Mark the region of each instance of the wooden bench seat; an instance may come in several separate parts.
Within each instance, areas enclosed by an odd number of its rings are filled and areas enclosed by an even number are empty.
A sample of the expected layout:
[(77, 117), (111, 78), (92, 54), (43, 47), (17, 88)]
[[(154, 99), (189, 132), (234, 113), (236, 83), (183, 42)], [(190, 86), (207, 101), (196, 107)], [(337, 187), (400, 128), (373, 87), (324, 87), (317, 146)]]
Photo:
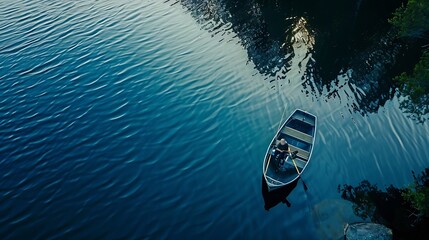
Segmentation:
[(290, 136), (298, 139), (310, 144), (312, 144), (313, 140), (313, 137), (309, 135), (294, 129), (287, 127), (283, 130), (283, 134), (284, 133)]
[[(302, 160), (303, 159), (295, 158), (294, 160), (296, 164), (299, 169), (303, 169), (307, 162)], [(290, 162), (288, 161), (287, 163), (293, 166), (294, 166), (293, 162), (291, 160)]]
[(307, 161), (309, 156), (309, 152), (306, 151), (299, 148), (297, 148), (291, 145), (289, 145), (289, 147), (291, 151), (291, 152), (298, 151), (298, 155), (297, 153), (298, 156), (306, 161)]

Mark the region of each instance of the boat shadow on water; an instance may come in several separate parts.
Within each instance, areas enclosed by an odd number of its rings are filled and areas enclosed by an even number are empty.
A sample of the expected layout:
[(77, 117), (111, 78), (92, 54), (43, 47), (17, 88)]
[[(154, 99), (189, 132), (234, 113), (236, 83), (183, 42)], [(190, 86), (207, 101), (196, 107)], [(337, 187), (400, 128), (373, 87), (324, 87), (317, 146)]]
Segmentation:
[(291, 207), (291, 203), (287, 200), (287, 198), (291, 192), (295, 189), (300, 178), (299, 178), (288, 184), (280, 188), (270, 191), (268, 190), (268, 186), (265, 180), (263, 174), (262, 176), (262, 193), (264, 201), (264, 209), (268, 211), (280, 203), (283, 203), (287, 205), (287, 207)]

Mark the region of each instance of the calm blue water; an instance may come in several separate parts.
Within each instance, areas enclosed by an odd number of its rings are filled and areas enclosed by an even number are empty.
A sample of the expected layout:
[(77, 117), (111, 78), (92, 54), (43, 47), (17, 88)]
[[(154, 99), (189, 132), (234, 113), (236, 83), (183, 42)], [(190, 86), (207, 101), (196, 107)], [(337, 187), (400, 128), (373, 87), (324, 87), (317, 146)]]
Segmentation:
[[(352, 94), (350, 90), (359, 89), (355, 84), (344, 84), (333, 98), (327, 89), (319, 98), (305, 93), (302, 83), (303, 62), (308, 58), (307, 49), (314, 43), (307, 31), (298, 31), (299, 39), (290, 46), (295, 52), (287, 76), (288, 82), (270, 81), (256, 69), (243, 44), (228, 24), (199, 23), (179, 3), (150, 0), (113, 1), (74, 1), (20, 0), (14, 3), (0, 0), (0, 235), (2, 239), (101, 239), (188, 239), (192, 238), (227, 239), (247, 238), (258, 239), (331, 239), (341, 236), (343, 223), (356, 220), (349, 214), (350, 206), (341, 200), (337, 190), (339, 184), (356, 184), (364, 178), (382, 187), (392, 184), (400, 188), (412, 182), (411, 170), (418, 172), (429, 165), (429, 125), (416, 123), (403, 114), (396, 97), (388, 101), (375, 112), (363, 115), (348, 110), (363, 97)], [(262, 160), (267, 147), (282, 117), (286, 118), (296, 107), (315, 113), (319, 119), (318, 134), (311, 164), (303, 175), (308, 191), (299, 183), (288, 197), (291, 207), (279, 204), (266, 212), (262, 195)], [(347, 75), (337, 81), (347, 83)]]

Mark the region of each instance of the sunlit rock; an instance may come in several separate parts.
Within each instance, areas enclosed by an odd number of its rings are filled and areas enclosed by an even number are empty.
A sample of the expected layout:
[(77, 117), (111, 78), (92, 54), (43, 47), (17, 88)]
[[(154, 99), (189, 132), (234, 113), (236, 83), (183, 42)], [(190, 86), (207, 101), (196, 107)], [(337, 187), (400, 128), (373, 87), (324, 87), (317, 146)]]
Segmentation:
[(388, 228), (383, 225), (374, 223), (355, 223), (351, 224), (347, 224), (344, 230), (345, 239), (350, 240), (389, 240), (393, 239), (392, 234), (392, 230)]

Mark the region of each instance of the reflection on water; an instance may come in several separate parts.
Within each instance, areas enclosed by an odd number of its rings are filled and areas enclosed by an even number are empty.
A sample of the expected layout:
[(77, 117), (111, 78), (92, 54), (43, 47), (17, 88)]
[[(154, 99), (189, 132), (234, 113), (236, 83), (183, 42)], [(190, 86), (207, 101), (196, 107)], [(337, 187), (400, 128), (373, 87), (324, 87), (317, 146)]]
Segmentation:
[(285, 186), (278, 189), (276, 189), (272, 191), (268, 191), (268, 187), (265, 181), (265, 179), (263, 175), (262, 177), (262, 193), (264, 201), (264, 207), (267, 211), (274, 207), (280, 203), (283, 203), (287, 205), (287, 207), (291, 207), (291, 203), (289, 202), (287, 198), (290, 194), (296, 187), (299, 180), (299, 178), (291, 183)]
[(428, 195), (429, 183), (429, 168), (425, 168), (422, 173), (416, 176), (413, 171), (414, 182), (406, 188), (398, 188), (391, 185), (384, 190), (379, 189), (377, 185), (373, 184), (364, 179), (358, 186), (353, 186), (346, 184), (338, 187), (342, 198), (353, 203), (353, 209), (354, 213), (365, 221), (368, 219), (372, 222), (382, 224), (393, 230), (393, 235), (398, 239), (426, 239), (429, 233), (427, 226), (429, 225), (429, 208), (426, 199)]
[(326, 199), (314, 205), (311, 212), (313, 217), (315, 220), (316, 230), (320, 239), (344, 239), (344, 233), (343, 231), (345, 224), (354, 222), (361, 220), (355, 216), (353, 212), (351, 203), (341, 199)]
[[(410, 170), (427, 165), (429, 124), (418, 125), (403, 117), (394, 101), (387, 102), (384, 114), (372, 114), (352, 122), (339, 116), (337, 103), (312, 102), (299, 92), (306, 81), (314, 85), (314, 90), (308, 90), (311, 98), (322, 98), (315, 92), (329, 85), (317, 79), (301, 79), (308, 71), (329, 64), (315, 57), (323, 44), (313, 15), (303, 12), (304, 5), (317, 9), (321, 6), (289, 1), (285, 13), (270, 7), (271, 2), (219, 1), (186, 1), (197, 9), (205, 9), (192, 17), (173, 1), (141, 0), (122, 1), (110, 0), (75, 1), (71, 4), (60, 0), (20, 0), (13, 4), (0, 0), (0, 140), (0, 236), (4, 239), (104, 239), (195, 239), (218, 238), (293, 239), (335, 239), (327, 237), (317, 237), (319, 232), (334, 236), (332, 229), (342, 230), (343, 204), (329, 200), (339, 198), (336, 189), (338, 183), (353, 183), (365, 178), (377, 183), (405, 184)], [(282, 112), (286, 115), (298, 106), (316, 113), (320, 122), (311, 164), (302, 176), (310, 188), (306, 193), (300, 185), (289, 194), (270, 195), (264, 200), (261, 196), (261, 165), (267, 146), (279, 123)], [(281, 90), (291, 92), (282, 99), (276, 94)], [(291, 206), (285, 207), (281, 203), (286, 196)], [(236, 22), (238, 14), (243, 12), (241, 25)], [(340, 212), (331, 219), (332, 208)], [(337, 55), (347, 55), (346, 51), (336, 51)], [(203, 25), (194, 23), (200, 17)], [(320, 14), (341, 14), (335, 11)], [(268, 213), (263, 206), (272, 207)]]
[(407, 114), (409, 118), (413, 119), (415, 122), (422, 123), (429, 119), (429, 94), (424, 94), (416, 99), (412, 99), (409, 95), (406, 95), (402, 93), (398, 93), (398, 94), (400, 101), (400, 108), (403, 112)]
[(233, 32), (247, 52), (249, 60), (253, 62), (260, 73), (264, 75), (271, 88), (286, 88), (301, 85), (303, 94), (324, 101), (338, 101), (351, 112), (358, 112), (362, 114), (375, 112), (395, 95), (395, 86), (392, 77), (410, 68), (416, 60), (410, 54), (408, 63), (398, 60), (409, 49), (396, 40), (395, 34), (387, 21), (393, 11), (405, 1), (401, 0), (390, 1), (386, 0), (373, 2), (368, 0), (352, 1), (284, 0), (253, 0), (249, 1), (239, 0), (212, 0), (208, 1), (190, 0), (181, 0), (180, 2), (206, 29), (214, 34), (222, 34)]

